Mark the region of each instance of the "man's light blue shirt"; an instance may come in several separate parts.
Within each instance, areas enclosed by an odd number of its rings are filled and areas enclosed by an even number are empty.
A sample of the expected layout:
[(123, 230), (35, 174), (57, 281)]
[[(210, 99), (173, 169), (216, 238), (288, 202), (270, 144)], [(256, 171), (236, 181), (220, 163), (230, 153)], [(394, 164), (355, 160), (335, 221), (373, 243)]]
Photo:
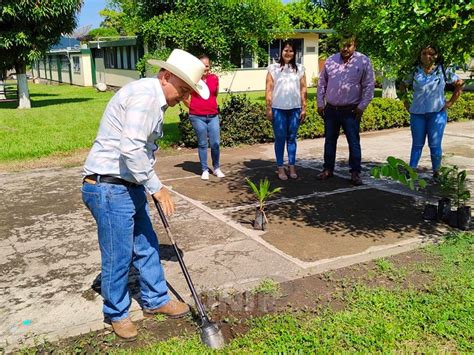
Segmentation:
[(158, 147), (155, 141), (163, 136), (164, 111), (167, 107), (166, 99), (160, 84), (157, 78), (144, 78), (127, 84), (117, 92), (108, 104), (102, 118), (97, 136), (85, 163), (83, 176), (95, 174), (114, 176), (138, 184), (143, 185), (150, 194), (157, 192), (163, 186), (153, 168), (155, 161), (154, 154)]
[(445, 105), (445, 87), (446, 83), (453, 83), (460, 78), (450, 70), (446, 70), (446, 82), (444, 77), (441, 65), (438, 65), (432, 72), (428, 74), (418, 65), (412, 77), (407, 82), (408, 85), (413, 85), (413, 100), (409, 112), (415, 114), (422, 114), (441, 111)]

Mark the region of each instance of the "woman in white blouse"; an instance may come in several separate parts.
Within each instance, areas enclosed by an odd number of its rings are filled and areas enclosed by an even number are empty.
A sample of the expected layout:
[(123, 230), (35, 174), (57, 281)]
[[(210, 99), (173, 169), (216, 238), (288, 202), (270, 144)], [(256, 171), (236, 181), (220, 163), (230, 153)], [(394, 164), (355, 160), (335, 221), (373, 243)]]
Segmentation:
[(275, 139), (274, 145), (278, 171), (278, 177), (282, 180), (287, 180), (288, 176), (284, 167), (283, 154), (284, 156), (285, 142), (287, 147), (289, 174), (290, 178), (295, 179), (298, 177), (295, 168), (297, 144), (296, 143), (297, 133), (300, 123), (304, 120), (306, 112), (307, 90), (306, 84), (305, 69), (301, 64), (296, 64), (294, 45), (290, 40), (283, 43), (280, 55), (279, 63), (269, 65), (266, 80), (266, 113), (267, 117), (272, 123)]

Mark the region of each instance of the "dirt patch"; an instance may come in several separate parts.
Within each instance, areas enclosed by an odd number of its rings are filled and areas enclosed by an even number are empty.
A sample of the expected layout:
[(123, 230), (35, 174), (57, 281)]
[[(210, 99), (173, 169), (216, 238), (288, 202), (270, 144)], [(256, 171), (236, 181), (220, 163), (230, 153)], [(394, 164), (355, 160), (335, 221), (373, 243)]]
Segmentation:
[[(290, 281), (280, 284), (279, 294), (267, 295), (248, 291), (224, 297), (216, 293), (201, 295), (211, 318), (218, 324), (228, 342), (249, 330), (246, 321), (251, 318), (271, 313), (290, 311), (304, 311), (317, 314), (323, 309), (328, 307), (336, 311), (344, 309), (345, 305), (342, 296), (356, 285), (365, 285), (369, 287), (408, 288), (423, 290), (432, 280), (429, 270), (436, 269), (439, 260), (421, 249), (384, 259), (384, 262), (394, 266), (393, 270), (382, 270), (378, 260), (337, 270)], [(108, 329), (62, 340), (55, 343), (46, 343), (35, 348), (39, 352), (79, 352), (83, 353), (112, 351), (114, 349), (141, 349), (171, 337), (184, 336), (197, 332), (197, 327), (194, 319), (190, 317), (179, 320), (164, 319), (159, 317), (138, 321), (139, 337), (135, 342), (126, 342), (119, 339)], [(87, 297), (93, 297), (93, 292), (88, 292)]]
[(236, 165), (230, 166), (226, 178), (220, 180), (212, 176), (210, 181), (195, 180), (192, 184), (187, 180), (176, 180), (168, 182), (173, 189), (189, 197), (197, 200), (212, 208), (216, 209), (239, 206), (243, 204), (251, 204), (256, 202), (255, 197), (251, 191), (245, 179), (249, 179), (258, 185), (261, 179), (268, 178), (271, 188), (281, 187), (282, 191), (275, 195), (271, 196), (269, 200), (273, 200), (281, 198), (293, 198), (299, 196), (312, 194), (318, 192), (324, 192), (333, 191), (342, 188), (348, 188), (351, 186), (348, 180), (335, 177), (323, 182), (316, 180), (317, 170), (299, 167), (298, 171), (298, 180), (289, 179), (285, 181), (278, 179), (273, 162), (262, 160), (253, 160), (241, 165)]
[[(268, 206), (267, 216), (270, 222), (268, 230), (262, 238), (284, 252), (301, 260), (309, 262), (345, 255), (360, 253), (373, 246), (392, 244), (421, 235), (429, 237), (436, 233), (435, 225), (421, 220), (422, 206), (417, 206), (414, 198), (373, 189), (367, 189), (319, 197), (314, 197), (291, 202), (285, 202)], [(230, 213), (233, 219), (238, 221), (250, 228), (255, 213), (251, 208)]]

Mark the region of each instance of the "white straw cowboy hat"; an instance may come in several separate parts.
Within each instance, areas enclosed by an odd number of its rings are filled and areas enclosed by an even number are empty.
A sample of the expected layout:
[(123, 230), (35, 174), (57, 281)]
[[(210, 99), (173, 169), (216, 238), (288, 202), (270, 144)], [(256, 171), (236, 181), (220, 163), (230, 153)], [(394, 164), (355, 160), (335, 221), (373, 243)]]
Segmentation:
[(208, 99), (210, 94), (208, 87), (201, 79), (205, 69), (204, 65), (199, 59), (187, 52), (179, 49), (174, 49), (166, 61), (149, 59), (147, 63), (167, 70), (181, 79), (190, 86), (204, 99)]

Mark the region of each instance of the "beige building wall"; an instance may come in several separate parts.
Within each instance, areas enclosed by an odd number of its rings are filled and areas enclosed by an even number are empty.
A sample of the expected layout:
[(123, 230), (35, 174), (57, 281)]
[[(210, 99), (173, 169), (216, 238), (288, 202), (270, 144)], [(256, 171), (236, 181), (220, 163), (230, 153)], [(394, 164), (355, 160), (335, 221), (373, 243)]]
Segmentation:
[[(78, 54), (71, 55), (71, 60), (72, 80), (72, 84), (80, 86), (85, 86), (84, 73), (83, 57), (81, 54), (77, 53)], [(74, 67), (74, 59), (72, 58), (79, 58), (80, 70), (81, 71), (75, 72)]]
[(47, 78), (47, 64), (45, 64), (43, 58), (41, 58), (41, 60), (42, 64), (40, 64), (39, 75), (40, 78), (45, 79)]
[[(59, 81), (59, 77), (57, 63), (55, 67), (54, 65), (51, 70), (51, 80), (55, 81)], [(52, 60), (56, 62), (56, 56), (55, 58), (54, 56)]]
[[(92, 79), (92, 70), (91, 57), (90, 53), (77, 53), (70, 56), (71, 71), (72, 77), (72, 84), (80, 86), (93, 86)], [(74, 58), (79, 58), (80, 71), (75, 72), (74, 63)]]
[(83, 82), (83, 86), (93, 86), (92, 77), (92, 67), (91, 58), (91, 54), (90, 52), (88, 53), (81, 53), (81, 58), (80, 58), (82, 73)]
[[(63, 83), (71, 84), (71, 79), (69, 73), (69, 68), (67, 68), (63, 66), (61, 66), (61, 78)], [(73, 65), (72, 64), (72, 60), (71, 56), (68, 56), (69, 66)]]
[(218, 73), (219, 79), (219, 92), (221, 93), (229, 91), (233, 92), (250, 91), (258, 91), (265, 90), (265, 81), (267, 72), (266, 68), (258, 68), (254, 69), (248, 68), (250, 69), (236, 69), (238, 70), (222, 73)]
[(134, 70), (118, 69), (105, 69), (105, 84), (113, 86), (122, 87), (132, 81), (139, 79), (139, 75), (138, 71)]

